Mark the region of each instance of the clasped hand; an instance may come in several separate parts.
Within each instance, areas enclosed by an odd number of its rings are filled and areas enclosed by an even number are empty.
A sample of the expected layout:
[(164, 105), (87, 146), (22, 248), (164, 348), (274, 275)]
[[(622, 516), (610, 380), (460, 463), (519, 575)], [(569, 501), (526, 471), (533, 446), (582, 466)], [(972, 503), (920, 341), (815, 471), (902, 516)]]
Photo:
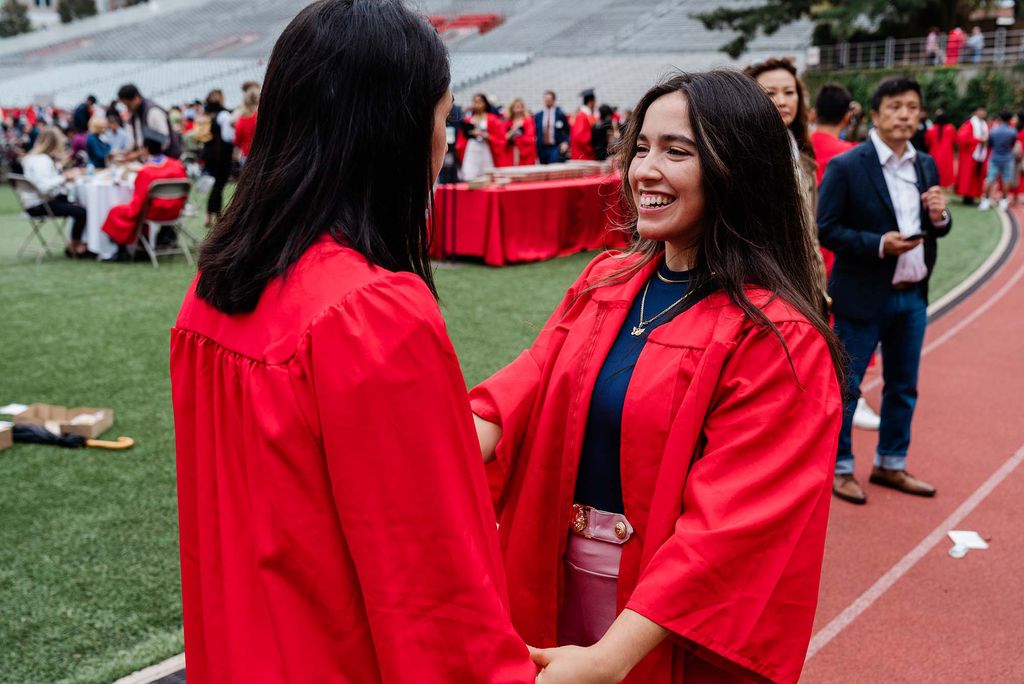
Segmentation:
[(623, 678), (616, 672), (612, 663), (605, 659), (595, 647), (562, 646), (557, 648), (541, 649), (529, 647), (531, 659), (541, 669), (536, 678), (537, 684), (618, 684)]

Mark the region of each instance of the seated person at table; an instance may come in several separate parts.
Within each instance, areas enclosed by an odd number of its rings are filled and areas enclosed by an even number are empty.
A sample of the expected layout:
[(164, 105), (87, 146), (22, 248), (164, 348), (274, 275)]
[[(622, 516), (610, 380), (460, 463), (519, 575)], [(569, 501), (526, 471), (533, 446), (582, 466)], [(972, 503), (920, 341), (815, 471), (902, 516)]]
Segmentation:
[(116, 112), (112, 116), (108, 113), (107, 118), (108, 126), (105, 132), (101, 137), (102, 141), (110, 146), (112, 154), (118, 155), (131, 149), (131, 141), (124, 124)]
[(29, 216), (39, 217), (51, 214), (58, 217), (69, 217), (73, 219), (71, 237), (64, 254), (70, 258), (95, 258), (94, 254), (90, 253), (82, 239), (86, 225), (87, 209), (70, 201), (67, 195), (66, 182), (78, 176), (79, 170), (61, 171), (59, 164), (66, 156), (66, 138), (57, 127), (47, 127), (40, 131), (33, 146), (21, 160), (24, 177), (35, 186), (36, 191), (19, 190), (21, 202)]
[[(111, 209), (103, 226), (103, 230), (116, 243), (121, 246), (133, 245), (136, 240), (136, 230), (151, 183), (158, 180), (187, 180), (186, 170), (180, 161), (166, 156), (162, 151), (167, 142), (164, 135), (154, 132), (147, 132), (144, 142), (147, 151), (150, 156), (149, 160), (139, 171), (135, 180), (133, 197), (129, 204), (115, 206)], [(171, 221), (179, 215), (186, 201), (186, 197), (177, 200), (161, 199), (152, 199), (145, 219), (156, 222)]]
[(107, 164), (107, 159), (111, 153), (111, 146), (103, 140), (103, 135), (106, 130), (108, 125), (106, 117), (101, 115), (93, 117), (88, 123), (89, 133), (86, 144), (86, 151), (89, 158), (89, 162), (96, 168), (106, 168)]

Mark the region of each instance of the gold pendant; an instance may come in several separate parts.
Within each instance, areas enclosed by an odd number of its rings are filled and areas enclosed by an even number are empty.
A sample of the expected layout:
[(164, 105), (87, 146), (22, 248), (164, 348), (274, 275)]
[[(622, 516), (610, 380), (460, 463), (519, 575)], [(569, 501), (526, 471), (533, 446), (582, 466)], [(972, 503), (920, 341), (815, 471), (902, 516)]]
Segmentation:
[(636, 336), (638, 337), (644, 334), (645, 330), (644, 328), (638, 326), (634, 326), (631, 332), (632, 336)]

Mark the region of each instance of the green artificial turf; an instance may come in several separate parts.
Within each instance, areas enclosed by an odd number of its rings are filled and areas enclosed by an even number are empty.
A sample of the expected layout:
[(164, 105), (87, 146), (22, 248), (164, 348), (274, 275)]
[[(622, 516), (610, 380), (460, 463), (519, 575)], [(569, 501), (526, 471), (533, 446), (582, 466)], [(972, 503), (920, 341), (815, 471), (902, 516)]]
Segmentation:
[[(0, 673), (0, 683), (105, 682), (182, 651), (172, 424), (167, 367), (168, 332), (192, 272), (181, 258), (164, 260), (158, 270), (147, 264), (100, 264), (50, 258), (37, 265), (31, 257), (16, 258), (15, 252), (28, 230), (7, 187), (0, 189), (0, 291), (4, 299), (0, 324), (0, 404), (34, 401), (115, 408), (116, 422), (107, 436), (131, 435), (138, 445), (125, 453), (20, 445), (0, 453)], [(437, 271), (444, 315), (470, 385), (479, 381), (510, 360), (528, 344), (591, 255), (582, 254), (550, 262), (496, 269), (466, 263)], [(999, 236), (995, 213), (955, 207), (956, 229), (941, 245), (935, 296), (959, 281), (988, 255)]]

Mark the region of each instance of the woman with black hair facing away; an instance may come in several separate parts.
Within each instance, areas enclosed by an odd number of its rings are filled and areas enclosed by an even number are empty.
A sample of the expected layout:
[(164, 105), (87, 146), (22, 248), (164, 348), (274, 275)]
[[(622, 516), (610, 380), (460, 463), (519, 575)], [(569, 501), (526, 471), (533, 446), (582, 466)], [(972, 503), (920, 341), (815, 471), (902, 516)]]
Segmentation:
[(190, 682), (532, 682), (537, 670), (510, 622), (500, 553), (463, 378), (435, 299), (428, 254), (426, 221), (431, 188), (445, 154), (445, 119), (451, 105), (448, 57), (436, 31), (397, 0), (320, 0), (303, 9), (279, 37), (268, 64), (255, 139), (233, 200), (201, 249), (199, 271), (171, 334), (171, 369), (177, 454), (184, 628)]
[(497, 509), (514, 625), (535, 651), (540, 684), (626, 682), (650, 684), (756, 681), (797, 682), (814, 617), (830, 498), (831, 472), (840, 420), (840, 349), (819, 308), (819, 289), (795, 173), (778, 173), (791, 163), (790, 140), (774, 105), (754, 81), (735, 71), (675, 75), (644, 94), (621, 141), (623, 200), (631, 210), (632, 245), (625, 253), (605, 252), (589, 264), (529, 349), (470, 393)]

